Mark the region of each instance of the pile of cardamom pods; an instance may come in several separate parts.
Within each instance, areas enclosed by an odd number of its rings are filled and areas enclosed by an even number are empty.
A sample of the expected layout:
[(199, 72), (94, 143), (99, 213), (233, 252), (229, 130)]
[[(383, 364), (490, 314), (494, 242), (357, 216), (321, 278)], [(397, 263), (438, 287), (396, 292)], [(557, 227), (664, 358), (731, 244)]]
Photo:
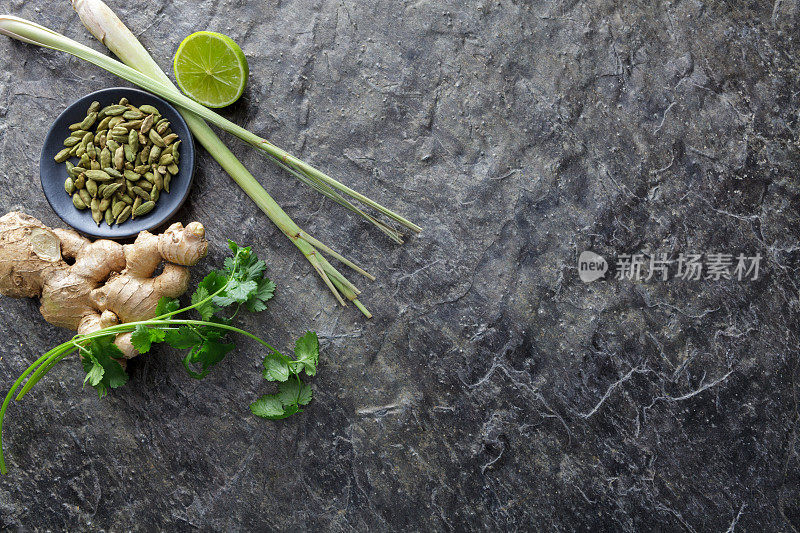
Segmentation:
[[(102, 108), (97, 100), (89, 106), (86, 117), (82, 121), (68, 126), (72, 133), (64, 142), (65, 148), (54, 157), (56, 162), (65, 162), (68, 174), (64, 187), (78, 210), (90, 209), (94, 220), (99, 227), (104, 220), (110, 227), (149, 213), (154, 209), (162, 191), (169, 193), (170, 181), (178, 172), (180, 140), (170, 127), (170, 122), (154, 107), (149, 105), (133, 106), (124, 97), (118, 103)], [(75, 165), (68, 160), (75, 157), (80, 159)]]

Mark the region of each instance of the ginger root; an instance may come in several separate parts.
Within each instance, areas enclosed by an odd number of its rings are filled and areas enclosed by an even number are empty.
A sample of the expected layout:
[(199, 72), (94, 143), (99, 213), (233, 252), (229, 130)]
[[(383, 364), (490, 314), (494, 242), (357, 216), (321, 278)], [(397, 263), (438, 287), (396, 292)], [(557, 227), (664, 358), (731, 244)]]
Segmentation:
[[(141, 232), (133, 244), (122, 245), (110, 240), (90, 241), (73, 230), (51, 229), (33, 217), (19, 212), (12, 212), (0, 218), (0, 294), (13, 297), (39, 297), (41, 314), (49, 323), (85, 334), (116, 324), (155, 318), (157, 304), (161, 297), (177, 298), (187, 290), (189, 281), (189, 266), (193, 266), (206, 255), (208, 247), (203, 226), (197, 221), (184, 226), (180, 223), (173, 224), (166, 232), (157, 236), (145, 231)], [(127, 360), (138, 354), (130, 342), (130, 333), (117, 335), (115, 342)], [(161, 275), (152, 276), (163, 261), (164, 265)]]

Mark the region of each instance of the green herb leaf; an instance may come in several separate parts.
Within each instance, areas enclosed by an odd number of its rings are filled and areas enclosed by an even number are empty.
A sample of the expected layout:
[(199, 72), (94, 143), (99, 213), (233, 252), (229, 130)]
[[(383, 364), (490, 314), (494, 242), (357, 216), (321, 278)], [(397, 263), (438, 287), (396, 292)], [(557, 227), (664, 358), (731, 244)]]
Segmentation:
[(177, 349), (188, 349), (202, 343), (202, 338), (197, 333), (187, 326), (182, 326), (177, 329), (170, 329), (165, 332), (164, 342)]
[(246, 303), (247, 309), (251, 312), (259, 312), (264, 311), (267, 307), (266, 302), (272, 298), (276, 287), (274, 283), (265, 277), (258, 281), (258, 287), (255, 293), (250, 297)]
[(292, 379), (283, 383), (278, 384), (279, 391), (278, 396), (285, 406), (296, 405), (306, 405), (312, 400), (312, 391), (310, 385), (303, 382), (296, 379)]
[[(209, 320), (215, 311), (215, 307), (211, 300), (208, 300), (195, 308), (203, 320)], [(192, 305), (196, 305), (201, 302), (207, 299), (210, 295), (207, 289), (203, 286), (198, 286), (197, 290), (194, 293), (191, 298)]]
[(165, 314), (177, 311), (180, 307), (179, 300), (165, 297), (162, 297), (159, 301), (157, 305), (156, 312), (156, 316), (161, 316)]
[(123, 359), (123, 354), (113, 343), (112, 335), (92, 339), (85, 348), (89, 354), (84, 353), (83, 366), (90, 384), (98, 390), (98, 394), (102, 397), (106, 395), (109, 389), (116, 388), (125, 384), (128, 380), (128, 376), (122, 367), (115, 359)]
[[(200, 346), (192, 349), (183, 360), (184, 366), (189, 374), (196, 379), (201, 379), (205, 377), (213, 366), (220, 362), (225, 356), (228, 353), (234, 349), (234, 345), (221, 343), (210, 340), (205, 340)], [(191, 366), (200, 366), (201, 372), (196, 372)]]
[(297, 340), (295, 350), (295, 358), (309, 376), (315, 376), (319, 357), (319, 341), (316, 333), (309, 331), (303, 336)]
[(85, 358), (83, 362), (84, 369), (87, 373), (84, 380), (84, 384), (88, 381), (90, 385), (94, 387), (98, 385), (102, 379), (104, 372), (103, 367), (90, 352)]
[(149, 327), (142, 325), (138, 325), (131, 334), (131, 342), (134, 347), (141, 354), (149, 352), (153, 343), (163, 342), (165, 337), (166, 331), (157, 327)]
[(289, 378), (290, 372), (288, 364), (275, 353), (271, 353), (264, 358), (263, 365), (264, 366), (263, 375), (264, 379), (271, 381), (285, 382)]
[(269, 419), (281, 419), (286, 417), (286, 410), (280, 399), (274, 395), (265, 395), (256, 401), (250, 404), (250, 410), (257, 416)]

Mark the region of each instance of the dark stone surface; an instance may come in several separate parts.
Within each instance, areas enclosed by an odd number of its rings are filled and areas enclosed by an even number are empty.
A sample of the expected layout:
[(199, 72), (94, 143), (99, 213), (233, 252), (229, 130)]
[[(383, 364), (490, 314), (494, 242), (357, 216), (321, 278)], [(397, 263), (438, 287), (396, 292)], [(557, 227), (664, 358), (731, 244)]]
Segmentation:
[[(377, 283), (359, 282), (376, 319), (365, 321), (353, 308), (339, 309), (303, 258), (202, 150), (194, 192), (179, 218), (204, 222), (215, 245), (194, 279), (223, 257), (225, 237), (251, 243), (266, 256), (280, 291), (264, 315), (244, 318), (245, 325), (285, 348), (308, 327), (318, 330), (324, 343), (323, 367), (314, 381), (316, 400), (303, 415), (278, 423), (253, 418), (246, 404), (268, 388), (258, 374), (260, 351), (249, 342), (202, 383), (186, 377), (176, 354), (165, 349), (132, 365), (130, 383), (104, 400), (81, 388), (82, 374), (75, 362), (61, 365), (7, 416), (6, 452), (12, 472), (0, 481), (0, 527), (50, 529), (284, 530), (301, 527), (328, 530), (546, 530), (791, 531), (800, 524), (798, 438), (800, 203), (798, 1), (769, 2), (437, 1), (345, 0), (112, 2), (164, 68), (184, 35), (200, 29), (220, 30), (241, 43), (252, 67), (248, 92), (226, 115), (413, 218), (426, 230), (401, 248), (292, 180), (239, 142), (230, 141), (235, 151), (300, 225), (377, 273)], [(51, 224), (59, 223), (38, 189), (39, 139), (66, 103), (118, 80), (68, 56), (0, 39), (0, 212), (21, 208)], [(714, 251), (765, 255), (760, 281), (579, 281), (577, 255), (588, 248), (612, 259), (623, 253)], [(42, 322), (34, 302), (2, 299), (0, 381), (5, 388), (38, 354), (68, 335)], [(99, 49), (65, 2), (15, 1), (3, 9), (39, 21)]]

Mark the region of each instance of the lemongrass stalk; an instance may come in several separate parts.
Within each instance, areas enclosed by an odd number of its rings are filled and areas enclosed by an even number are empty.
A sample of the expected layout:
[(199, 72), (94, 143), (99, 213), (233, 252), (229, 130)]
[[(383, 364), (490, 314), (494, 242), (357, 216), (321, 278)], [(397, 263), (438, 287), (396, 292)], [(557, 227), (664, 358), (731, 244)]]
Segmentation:
[[(128, 61), (154, 75), (158, 75), (164, 81), (160, 82), (41, 25), (14, 16), (0, 16), (0, 33), (25, 42), (66, 52), (93, 63), (153, 92), (162, 95), (168, 94), (180, 96), (196, 106), (199, 105), (180, 94), (138, 41), (106, 5), (101, 2), (92, 2), (104, 6), (104, 10), (95, 5), (96, 9), (87, 14), (85, 9), (88, 4), (79, 0), (75, 9), (83, 7), (79, 13), (91, 31), (120, 55), (125, 49), (130, 55), (125, 56)], [(262, 210), (300, 250), (312, 265), (340, 303), (344, 304), (342, 297), (329, 280), (329, 276), (343, 278), (317, 250), (314, 245), (303, 237), (305, 233), (282, 209), (202, 119), (193, 113), (181, 108), (181, 112), (195, 137)], [(355, 302), (358, 293), (353, 291), (342, 292), (347, 299)], [(371, 278), (373, 277), (346, 259), (344, 263)], [(360, 303), (355, 304), (368, 318), (372, 316)], [(338, 253), (333, 257), (342, 258)]]

